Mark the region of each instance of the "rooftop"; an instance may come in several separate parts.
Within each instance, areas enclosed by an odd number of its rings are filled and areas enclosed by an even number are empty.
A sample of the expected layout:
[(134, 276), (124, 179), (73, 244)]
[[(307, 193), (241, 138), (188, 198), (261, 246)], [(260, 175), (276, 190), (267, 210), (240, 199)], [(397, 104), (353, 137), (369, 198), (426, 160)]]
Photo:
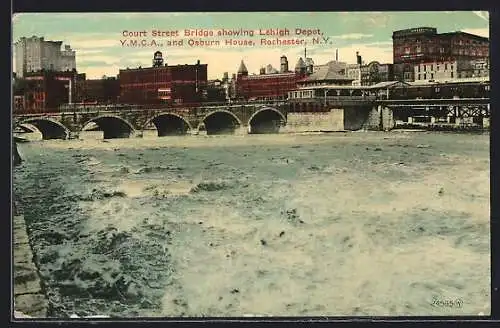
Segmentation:
[(341, 80), (345, 81), (347, 80), (351, 81), (354, 79), (349, 78), (345, 75), (339, 73), (338, 69), (339, 68), (334, 65), (323, 65), (317, 67), (317, 70), (306, 79), (303, 81), (311, 81), (334, 80)]
[(332, 86), (330, 85), (322, 86), (302, 87), (298, 89), (303, 90), (308, 89), (306, 90), (315, 89), (333, 89), (337, 90), (341, 89), (356, 90), (368, 90), (381, 89), (390, 88), (398, 86), (409, 85), (408, 83), (399, 81), (389, 81), (385, 82), (381, 82), (374, 85), (368, 86), (354, 86), (350, 85)]

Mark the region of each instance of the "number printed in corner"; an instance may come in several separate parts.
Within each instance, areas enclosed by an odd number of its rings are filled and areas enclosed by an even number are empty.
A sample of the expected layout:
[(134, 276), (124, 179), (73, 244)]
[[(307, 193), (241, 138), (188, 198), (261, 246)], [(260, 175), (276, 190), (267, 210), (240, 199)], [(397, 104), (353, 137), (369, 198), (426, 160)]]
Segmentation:
[(458, 298), (443, 298), (433, 297), (431, 305), (438, 307), (458, 308), (462, 308), (464, 303), (462, 299)]

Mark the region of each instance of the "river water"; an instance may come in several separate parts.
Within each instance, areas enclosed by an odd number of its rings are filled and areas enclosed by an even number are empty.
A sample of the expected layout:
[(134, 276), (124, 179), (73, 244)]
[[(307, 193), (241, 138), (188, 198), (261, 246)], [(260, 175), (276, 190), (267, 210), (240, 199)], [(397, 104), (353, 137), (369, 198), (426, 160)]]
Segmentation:
[(14, 169), (14, 192), (22, 205), (35, 255), (51, 304), (51, 317), (102, 315), (121, 317), (152, 316), (223, 316), (263, 315), (284, 316), (361, 315), (473, 315), (490, 312), (489, 135), (411, 132), (354, 132), (350, 133), (155, 137), (153, 132), (146, 133), (143, 138), (100, 140), (102, 132), (86, 132), (77, 140), (34, 141), (17, 145), (24, 164)]

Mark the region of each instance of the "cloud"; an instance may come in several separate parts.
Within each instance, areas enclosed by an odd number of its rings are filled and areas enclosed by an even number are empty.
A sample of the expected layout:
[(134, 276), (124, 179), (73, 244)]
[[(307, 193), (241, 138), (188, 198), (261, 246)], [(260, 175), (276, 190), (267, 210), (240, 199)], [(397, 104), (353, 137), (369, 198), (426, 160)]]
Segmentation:
[(482, 19), (486, 21), (489, 21), (489, 12), (485, 11), (473, 11), (473, 13)]
[(72, 46), (73, 49), (78, 50), (91, 49), (96, 50), (104, 48), (118, 47), (122, 46), (119, 38), (118, 37), (114, 39), (86, 40), (70, 40), (72, 41), (67, 43)]
[(354, 33), (350, 33), (348, 34), (333, 36), (331, 38), (336, 39), (347, 40), (354, 39), (358, 40), (356, 39), (370, 38), (374, 36), (372, 34)]

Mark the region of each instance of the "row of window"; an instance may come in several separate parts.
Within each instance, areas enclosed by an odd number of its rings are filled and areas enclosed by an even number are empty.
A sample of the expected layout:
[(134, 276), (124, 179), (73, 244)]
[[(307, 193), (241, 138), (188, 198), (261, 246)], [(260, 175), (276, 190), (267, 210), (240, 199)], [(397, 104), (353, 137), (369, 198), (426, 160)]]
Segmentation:
[[(430, 76), (429, 77), (430, 80), (434, 79), (434, 73), (429, 73), (431, 74), (427, 75), (427, 73), (422, 74), (424, 75), (418, 74), (418, 80), (425, 80), (429, 79), (426, 77)], [(450, 72), (450, 78), (454, 78), (454, 72), (452, 72), (454, 71)]]
[[(452, 53), (455, 54), (469, 56), (485, 56), (487, 55), (487, 51), (483, 51), (480, 49), (471, 49), (469, 52), (469, 49), (453, 49)], [(412, 48), (410, 47), (405, 47), (403, 51), (396, 51), (396, 55), (398, 55), (402, 53), (407, 54), (413, 53), (412, 52)], [(422, 53), (422, 47), (418, 46), (414, 48), (416, 53)], [(431, 47), (427, 49), (427, 53), (431, 54), (435, 53), (434, 48)], [(445, 49), (443, 48), (439, 48), (439, 52), (440, 54), (444, 54), (445, 53)]]
[[(430, 64), (430, 71), (434, 71), (434, 64)], [(448, 70), (448, 65), (446, 62), (444, 65), (444, 69), (445, 71)], [(426, 72), (427, 70), (427, 66), (425, 63), (423, 66), (423, 71)], [(436, 71), (440, 71), (440, 66), (438, 65), (436, 65)], [(421, 65), (418, 65), (418, 72), (421, 72)], [(450, 65), (450, 70), (453, 70), (453, 64)]]
[(313, 96), (313, 90), (308, 90), (304, 91), (295, 91), (289, 92), (289, 98), (295, 98), (293, 99), (300, 98), (312, 98)]
[[(445, 39), (431, 39), (433, 38), (427, 39), (423, 39), (419, 38), (411, 39), (406, 38), (408, 39), (401, 40), (401, 42), (408, 43), (408, 42), (417, 43), (439, 43), (437, 42), (444, 43), (449, 43), (449, 41)], [(452, 41), (452, 43), (460, 45), (472, 45), (487, 44), (487, 42), (483, 41), (474, 40), (468, 39), (464, 40), (462, 39), (456, 40), (456, 39)]]

